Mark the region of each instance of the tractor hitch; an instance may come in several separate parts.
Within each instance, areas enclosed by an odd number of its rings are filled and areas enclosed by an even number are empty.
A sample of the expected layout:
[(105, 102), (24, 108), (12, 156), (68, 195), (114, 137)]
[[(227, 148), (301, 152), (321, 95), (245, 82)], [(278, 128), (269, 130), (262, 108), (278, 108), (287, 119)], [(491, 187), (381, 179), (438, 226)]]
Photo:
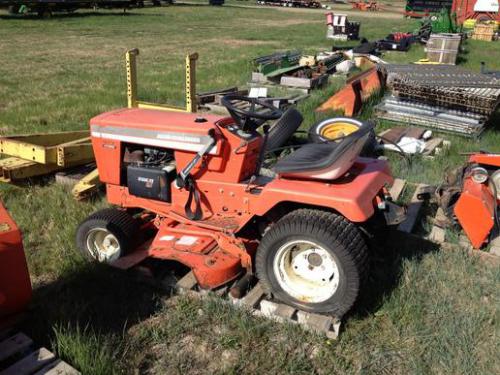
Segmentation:
[(398, 225), (406, 220), (406, 216), (407, 210), (405, 206), (399, 206), (391, 201), (387, 200), (384, 203), (384, 214), (387, 225), (391, 226), (394, 225)]

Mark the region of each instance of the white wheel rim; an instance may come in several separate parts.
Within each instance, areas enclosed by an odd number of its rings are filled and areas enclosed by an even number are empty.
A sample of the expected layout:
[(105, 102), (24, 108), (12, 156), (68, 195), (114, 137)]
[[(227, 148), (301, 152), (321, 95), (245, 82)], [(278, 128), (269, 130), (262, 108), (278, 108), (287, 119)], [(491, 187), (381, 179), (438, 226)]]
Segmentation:
[(110, 232), (104, 228), (96, 228), (89, 231), (87, 238), (87, 249), (93, 258), (102, 263), (106, 262), (107, 263), (112, 262), (116, 260), (120, 257), (121, 253), (120, 245), (116, 237)]
[(299, 301), (307, 303), (321, 303), (331, 298), (337, 290), (339, 285), (339, 268), (333, 256), (326, 250), (314, 242), (302, 240), (288, 242), (280, 247), (277, 252), (273, 262), (273, 268), (274, 274), (281, 288), (288, 294)]

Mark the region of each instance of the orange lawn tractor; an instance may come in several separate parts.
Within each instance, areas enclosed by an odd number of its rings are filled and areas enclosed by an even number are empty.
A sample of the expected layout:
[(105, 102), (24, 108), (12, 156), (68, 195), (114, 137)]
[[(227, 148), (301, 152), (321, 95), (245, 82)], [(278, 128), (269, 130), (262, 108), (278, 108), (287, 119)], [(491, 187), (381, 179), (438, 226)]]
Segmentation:
[(17, 313), (21, 312), (29, 302), (31, 298), (31, 284), (24, 253), (20, 231), (2, 204), (0, 202), (0, 329), (10, 324)]
[[(373, 131), (373, 124), (359, 122), (359, 129), (332, 142), (307, 143), (277, 161), (272, 167), (262, 167), (266, 154), (281, 147), (302, 122), (301, 114), (292, 107), (284, 113), (265, 100), (229, 95), (222, 99), (231, 116), (200, 115), (139, 108), (121, 109), (99, 115), (90, 121), (91, 137), (100, 178), (106, 185), (108, 202), (118, 207), (98, 211), (82, 222), (77, 231), (76, 241), (81, 252), (89, 259), (127, 269), (149, 257), (180, 262), (192, 270), (201, 288), (212, 289), (256, 275), (269, 295), (288, 304), (307, 311), (341, 316), (351, 308), (357, 299), (362, 280), (367, 276), (369, 260), (366, 231), (379, 219), (383, 225), (400, 223), (404, 216), (402, 209), (391, 202), (386, 187), (394, 181), (386, 161), (360, 157), (360, 153)], [(144, 232), (153, 232), (153, 237), (144, 242)], [(271, 129), (265, 122), (278, 119)]]
[(499, 235), (500, 226), (499, 215), (500, 189), (500, 154), (477, 153), (471, 155), (466, 166), (458, 168), (447, 176), (445, 183), (437, 189), (438, 202), (450, 221), (457, 224), (463, 229), (474, 248), (479, 249)]

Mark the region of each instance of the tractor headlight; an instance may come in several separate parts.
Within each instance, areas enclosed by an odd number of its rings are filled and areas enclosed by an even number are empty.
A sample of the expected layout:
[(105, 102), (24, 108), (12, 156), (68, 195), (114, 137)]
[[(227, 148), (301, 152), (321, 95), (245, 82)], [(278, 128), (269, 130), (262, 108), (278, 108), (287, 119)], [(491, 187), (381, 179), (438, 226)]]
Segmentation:
[(481, 184), (485, 183), (488, 179), (489, 175), (488, 176), (488, 172), (485, 168), (479, 167), (473, 167), (470, 173), (472, 178), (475, 183)]
[(497, 193), (496, 194), (497, 199), (500, 200), (500, 170), (499, 170), (495, 172), (494, 172), (491, 177), (490, 180), (490, 185), (493, 185), (492, 190)]

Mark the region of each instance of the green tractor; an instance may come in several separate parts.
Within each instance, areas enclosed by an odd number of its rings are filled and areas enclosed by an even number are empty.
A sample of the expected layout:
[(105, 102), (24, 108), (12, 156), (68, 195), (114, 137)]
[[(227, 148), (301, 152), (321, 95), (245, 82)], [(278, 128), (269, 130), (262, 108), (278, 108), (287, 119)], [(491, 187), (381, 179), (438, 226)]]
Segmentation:
[(458, 27), (456, 21), (456, 17), (455, 13), (451, 13), (449, 9), (442, 8), (440, 12), (431, 14), (423, 19), (422, 24), (426, 23), (430, 24), (433, 33), (454, 33), (458, 32)]

